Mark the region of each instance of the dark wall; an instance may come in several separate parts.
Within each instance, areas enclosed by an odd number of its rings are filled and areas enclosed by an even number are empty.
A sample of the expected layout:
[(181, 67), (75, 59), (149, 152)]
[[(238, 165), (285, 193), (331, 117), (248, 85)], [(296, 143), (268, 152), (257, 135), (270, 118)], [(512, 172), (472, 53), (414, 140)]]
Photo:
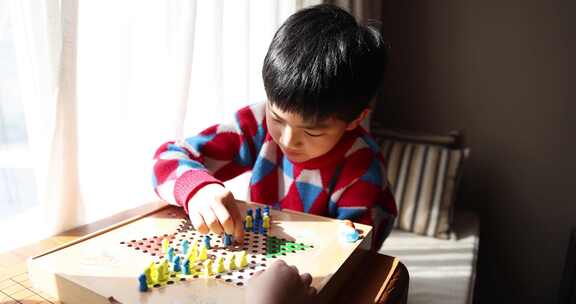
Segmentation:
[(481, 232), (477, 302), (486, 303), (504, 302), (557, 303), (570, 229), (576, 225), (576, 135), (576, 88), (576, 1), (507, 1), (443, 0), (401, 1), (384, 0), (382, 9), (385, 33), (391, 44), (391, 60), (385, 85), (385, 92), (375, 111), (375, 118), (386, 126), (426, 132), (443, 132), (453, 129), (464, 129), (472, 153), (465, 172), (458, 207), (478, 210), (481, 217)]

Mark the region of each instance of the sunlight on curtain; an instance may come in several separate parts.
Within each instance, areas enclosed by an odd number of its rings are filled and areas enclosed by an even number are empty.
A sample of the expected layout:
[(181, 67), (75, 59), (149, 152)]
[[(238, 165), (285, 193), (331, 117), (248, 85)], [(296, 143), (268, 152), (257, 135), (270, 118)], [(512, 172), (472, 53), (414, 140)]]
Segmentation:
[[(51, 155), (49, 147), (54, 135), (46, 130), (54, 130), (55, 121), (59, 58), (61, 40), (60, 13), (60, 3), (56, 1), (44, 2), (14, 0), (2, 3), (2, 11), (7, 14), (11, 29), (12, 47), (15, 55), (7, 66), (13, 65), (15, 72), (9, 80), (14, 84), (13, 88), (19, 99), (24, 120), (21, 126), (26, 130), (27, 139), (20, 141), (19, 149), (8, 149), (12, 156), (4, 166), (1, 163), (7, 159), (0, 154), (0, 166), (4, 168), (20, 168), (28, 170), (30, 181), (22, 183), (23, 179), (14, 179), (4, 182), (7, 187), (18, 200), (13, 202), (13, 208), (4, 210), (10, 212), (0, 222), (0, 230), (19, 233), (2, 233), (0, 239), (0, 250), (21, 245), (27, 241), (45, 237), (55, 230), (56, 219), (51, 220), (51, 215), (48, 211), (46, 200), (48, 189), (52, 189), (46, 179)], [(61, 205), (57, 202), (50, 210), (59, 210)], [(7, 129), (13, 129), (15, 125), (7, 125)], [(2, 78), (8, 75), (2, 69)], [(5, 120), (9, 121), (15, 117), (9, 117)]]
[(187, 90), (190, 83), (185, 71), (190, 68), (190, 55), (194, 33), (195, 1), (81, 1), (78, 13), (78, 116), (79, 180), (85, 217), (85, 221), (92, 221), (118, 211), (157, 199), (151, 187), (151, 159), (155, 150), (161, 143), (178, 135), (184, 118), (181, 113), (187, 97), (182, 92)]
[(213, 123), (229, 118), (237, 108), (265, 99), (260, 70), (268, 45), (277, 27), (298, 8), (320, 2), (296, 0), (253, 1), (121, 0), (80, 1), (76, 0), (9, 0), (10, 21), (13, 26), (19, 84), (31, 154), (29, 162), (36, 176), (39, 207), (10, 221), (0, 220), (0, 228), (16, 229), (36, 224), (31, 229), (9, 239), (4, 233), (0, 238), (0, 243), (22, 242), (49, 235), (157, 199), (151, 185), (152, 154), (161, 143), (197, 132)]
[(246, 104), (262, 101), (266, 98), (261, 76), (262, 64), (270, 42), (276, 30), (285, 19), (303, 5), (300, 1), (250, 1), (246, 0), (232, 1), (198, 1), (198, 13), (196, 24), (196, 33), (192, 67), (192, 79), (190, 87), (190, 100), (183, 135), (191, 135), (215, 123), (230, 120), (235, 111)]

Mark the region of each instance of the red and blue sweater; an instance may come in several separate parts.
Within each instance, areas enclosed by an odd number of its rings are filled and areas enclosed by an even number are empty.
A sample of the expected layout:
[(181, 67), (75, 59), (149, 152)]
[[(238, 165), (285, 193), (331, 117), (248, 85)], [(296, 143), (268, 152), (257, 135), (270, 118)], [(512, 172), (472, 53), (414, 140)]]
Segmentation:
[(379, 246), (383, 240), (383, 233), (389, 226), (397, 214), (396, 204), (389, 188), (382, 156), (377, 145), (361, 126), (345, 133), (333, 149), (324, 155), (299, 163), (293, 163), (287, 159), (268, 133), (265, 118), (265, 102), (241, 108), (236, 114), (234, 123), (215, 125), (206, 129), (199, 134), (178, 142), (172, 141), (164, 144), (156, 151), (153, 180), (156, 193), (167, 202), (187, 208), (186, 202), (203, 186), (212, 183), (221, 183), (248, 171), (253, 171), (250, 182), (249, 200), (270, 205), (279, 209), (284, 208), (372, 225), (374, 229), (374, 245)]

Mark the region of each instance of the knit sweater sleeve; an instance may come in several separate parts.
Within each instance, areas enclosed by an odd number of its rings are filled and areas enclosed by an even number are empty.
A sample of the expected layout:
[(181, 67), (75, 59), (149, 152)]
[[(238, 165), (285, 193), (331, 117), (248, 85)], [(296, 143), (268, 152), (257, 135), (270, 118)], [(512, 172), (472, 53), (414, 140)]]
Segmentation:
[(153, 179), (154, 190), (160, 198), (172, 204), (184, 207), (187, 213), (187, 202), (199, 189), (208, 184), (215, 183), (219, 184), (250, 170), (253, 166), (257, 154), (265, 138), (264, 104), (255, 104), (241, 109), (236, 112), (234, 122), (227, 124), (218, 124), (210, 127), (196, 135), (183, 140), (166, 142), (158, 148), (154, 156)]

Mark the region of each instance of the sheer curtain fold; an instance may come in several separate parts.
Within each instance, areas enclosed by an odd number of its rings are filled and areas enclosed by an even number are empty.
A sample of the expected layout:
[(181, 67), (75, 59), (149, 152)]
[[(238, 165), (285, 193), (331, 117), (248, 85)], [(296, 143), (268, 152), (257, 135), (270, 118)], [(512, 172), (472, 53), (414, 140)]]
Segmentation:
[(20, 88), (24, 108), (31, 155), (30, 161), (35, 171), (37, 190), (41, 199), (39, 207), (25, 214), (26, 222), (38, 223), (41, 230), (21, 229), (23, 235), (17, 237), (23, 239), (41, 237), (72, 227), (77, 221), (77, 208), (81, 206), (78, 188), (76, 141), (76, 117), (75, 113), (76, 97), (76, 66), (77, 2), (73, 0), (39, 2), (37, 1), (13, 1), (9, 4), (11, 20), (13, 25)]
[(18, 55), (18, 69), (29, 137), (41, 206), (33, 212), (39, 228), (31, 232), (37, 238), (95, 220), (134, 206), (157, 199), (151, 187), (151, 163), (154, 151), (162, 142), (187, 136), (231, 115), (238, 107), (265, 99), (260, 72), (263, 59), (272, 36), (284, 19), (302, 6), (316, 4), (321, 1), (276, 0), (272, 1), (198, 1), (176, 0), (159, 1), (113, 0), (89, 1), (67, 0), (9, 0), (11, 21), (14, 25)]

